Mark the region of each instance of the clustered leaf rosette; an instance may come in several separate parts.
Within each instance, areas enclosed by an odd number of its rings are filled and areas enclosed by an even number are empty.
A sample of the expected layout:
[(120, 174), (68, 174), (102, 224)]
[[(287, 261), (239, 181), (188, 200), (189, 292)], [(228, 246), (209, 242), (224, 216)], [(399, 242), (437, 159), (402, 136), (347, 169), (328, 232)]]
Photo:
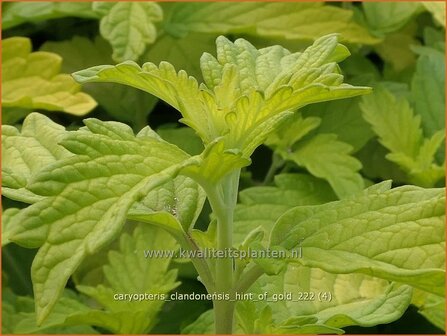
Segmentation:
[[(343, 60), (350, 55), (348, 49), (338, 42), (337, 33), (318, 38), (312, 45), (302, 52), (293, 53), (280, 46), (257, 49), (245, 39), (237, 39), (234, 43), (222, 36), (216, 38), (217, 57), (204, 53), (200, 61), (204, 82), (200, 84), (183, 70), (177, 72), (171, 64), (162, 61), (158, 67), (152, 63), (145, 63), (141, 67), (132, 61), (124, 62), (115, 66), (109, 65), (96, 66), (74, 73), (74, 77), (79, 83), (94, 82), (114, 82), (129, 85), (150, 93), (166, 102), (178, 110), (183, 116), (181, 121), (195, 130), (206, 146), (200, 167), (186, 168), (188, 174), (218, 180), (233, 170), (249, 164), (251, 155), (256, 148), (264, 142), (267, 136), (291, 116), (294, 111), (308, 104), (350, 97), (368, 93), (370, 89), (366, 87), (356, 87), (343, 83), (343, 77), (337, 63)], [(220, 158), (218, 166), (207, 161), (217, 154)], [(213, 172), (203, 167), (210, 165), (220, 168)]]

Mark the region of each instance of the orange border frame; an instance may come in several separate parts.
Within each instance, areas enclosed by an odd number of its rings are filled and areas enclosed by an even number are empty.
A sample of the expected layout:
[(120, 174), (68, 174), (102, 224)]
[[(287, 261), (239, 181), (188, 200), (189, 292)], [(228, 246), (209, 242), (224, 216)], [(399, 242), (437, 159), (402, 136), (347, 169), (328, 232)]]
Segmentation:
[[(160, 0), (156, 2), (324, 2), (319, 0), (310, 0), (306, 1), (300, 0), (274, 0), (270, 1), (260, 0), (216, 0), (212, 1), (202, 0), (194, 0), (190, 1), (186, 0)], [(327, 0), (327, 2), (419, 2), (416, 0), (396, 0), (392, 1), (388, 0), (355, 0), (351, 1), (347, 0)], [(68, 0), (57, 0), (48, 2), (92, 2), (91, 0), (76, 0), (72, 1)], [(1, 20), (0, 23), (0, 65), (2, 61), (1, 55), (2, 47), (2, 33)], [(23, 2), (16, 0), (0, 0), (0, 19), (2, 16), (2, 9), (1, 2)], [(434, 0), (430, 1), (424, 0), (422, 2), (442, 2), (447, 4), (447, 0)], [(105, 0), (108, 2), (132, 2), (132, 0), (120, 0), (116, 1), (110, 0)], [(0, 275), (2, 270), (2, 263), (1, 258), (2, 252), (0, 248)], [(396, 336), (413, 336), (418, 334), (409, 335), (411, 334), (392, 334)], [(0, 298), (2, 294), (2, 277), (0, 276)], [(27, 2), (47, 2), (43, 0), (27, 0)], [(65, 334), (63, 335), (80, 336), (85, 336), (85, 334)], [(2, 309), (0, 309), (0, 326), (2, 321)], [(163, 334), (162, 336), (174, 336), (177, 334)], [(351, 334), (351, 336), (362, 336), (365, 334)], [(18, 334), (2, 334), (0, 329), (0, 335), (20, 335)], [(445, 90), (445, 95), (447, 98), (447, 84)], [(52, 334), (38, 334), (44, 336), (49, 336)], [(113, 334), (101, 334), (107, 336), (113, 336)], [(0, 151), (0, 168), (1, 166), (1, 149)], [(0, 220), (2, 213), (2, 208), (0, 208)], [(444, 58), (447, 62), (447, 51)], [(447, 289), (447, 278), (446, 276), (445, 285)], [(134, 1), (142, 2), (146, 0), (135, 0)], [(447, 33), (444, 41), (447, 43)], [(444, 77), (447, 79), (447, 69)], [(444, 114), (447, 116), (447, 106)], [(0, 70), (0, 79), (2, 75), (1, 67)], [(295, 336), (291, 335), (283, 334), (283, 336)], [(0, 300), (0, 308), (2, 308), (2, 304)], [(0, 86), (0, 97), (1, 95), (1, 84)], [(445, 125), (447, 131), (447, 120)], [(447, 175), (445, 181), (447, 186)], [(445, 252), (447, 260), (447, 249)], [(157, 336), (157, 334), (148, 334), (151, 335)], [(0, 115), (0, 125), (1, 123), (1, 113)], [(446, 157), (447, 155), (447, 145), (446, 147)], [(0, 183), (2, 178), (0, 173)], [(1, 193), (1, 184), (0, 186), (0, 195)], [(1, 229), (0, 231), (0, 239), (1, 237)], [(446, 16), (447, 14), (447, 7), (446, 9)], [(447, 239), (447, 232), (445, 235)], [(447, 202), (445, 206), (447, 208)], [(447, 335), (446, 331), (445, 335)], [(1, 105), (0, 110), (1, 112)], [(0, 226), (1, 228), (1, 221)], [(447, 228), (447, 221), (446, 226)], [(446, 307), (447, 309), (447, 302)]]

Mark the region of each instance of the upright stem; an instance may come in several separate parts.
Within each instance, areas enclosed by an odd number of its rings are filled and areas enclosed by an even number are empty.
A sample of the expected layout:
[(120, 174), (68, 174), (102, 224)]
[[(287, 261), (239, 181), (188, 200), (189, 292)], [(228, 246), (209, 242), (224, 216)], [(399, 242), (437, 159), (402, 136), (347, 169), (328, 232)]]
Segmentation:
[(233, 333), (234, 318), (234, 314), (235, 302), (221, 300), (223, 301), (214, 301), (213, 304), (214, 308), (215, 330), (215, 334), (222, 334), (229, 335)]
[(253, 266), (247, 270), (241, 275), (237, 284), (235, 284), (234, 292), (243, 293), (245, 293), (253, 284), (264, 272), (260, 266), (256, 265)]
[[(197, 257), (193, 257), (191, 260), (200, 277), (200, 281), (204, 284), (208, 293), (215, 292), (215, 286), (214, 279), (206, 262), (203, 258)], [(186, 236), (180, 238), (181, 243), (184, 248), (190, 251), (198, 252), (199, 248), (196, 243), (189, 235), (184, 235)]]
[[(232, 239), (233, 231), (233, 215), (237, 200), (238, 186), (239, 182), (240, 170), (238, 170), (225, 177), (222, 182), (207, 191), (208, 196), (213, 212), (217, 218), (217, 249), (226, 255), (233, 245)], [(234, 305), (231, 297), (230, 300), (216, 300), (213, 302), (215, 315), (215, 328), (216, 334), (233, 334)], [(216, 273), (215, 274), (215, 288), (217, 294), (232, 294), (233, 282), (233, 260), (228, 257), (216, 259), (215, 264)]]
[(266, 175), (264, 179), (263, 184), (266, 185), (272, 182), (276, 172), (284, 163), (284, 161), (278, 154), (274, 153), (272, 156), (272, 162)]

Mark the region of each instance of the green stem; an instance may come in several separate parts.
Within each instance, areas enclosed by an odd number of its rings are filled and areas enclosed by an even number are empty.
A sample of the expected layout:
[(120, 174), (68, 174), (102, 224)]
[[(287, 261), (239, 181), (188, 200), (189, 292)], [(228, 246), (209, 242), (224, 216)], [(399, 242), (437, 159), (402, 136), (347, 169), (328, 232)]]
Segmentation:
[(241, 275), (239, 280), (237, 284), (234, 289), (235, 294), (236, 293), (245, 293), (253, 284), (264, 272), (260, 266), (256, 265), (254, 265), (254, 266), (250, 268)]
[(274, 153), (272, 156), (272, 162), (268, 171), (264, 179), (263, 183), (264, 185), (268, 184), (272, 182), (276, 172), (284, 163), (284, 161), (278, 154)]
[[(214, 280), (207, 263), (205, 259), (198, 257), (194, 258), (190, 258), (195, 268), (199, 275), (201, 281), (205, 286), (208, 293), (211, 293), (215, 291), (215, 285)], [(198, 252), (199, 248), (194, 240), (190, 235), (186, 234), (182, 242), (182, 246), (188, 250)]]
[[(217, 249), (226, 255), (233, 246), (233, 215), (237, 200), (240, 169), (226, 176), (219, 184), (214, 186), (207, 191), (209, 201), (213, 211), (217, 219)], [(216, 334), (233, 334), (234, 304), (231, 297), (230, 300), (216, 300), (213, 302), (215, 315), (215, 328)], [(233, 282), (233, 260), (228, 257), (216, 259), (215, 264), (216, 273), (215, 274), (215, 288), (217, 294), (232, 294)]]
[(293, 169), (293, 164), (291, 162), (287, 162), (282, 168), (280, 172), (280, 174), (284, 174), (287, 173)]
[(213, 302), (214, 307), (215, 329), (215, 334), (222, 334), (229, 335), (233, 333), (234, 317), (235, 302), (223, 300)]

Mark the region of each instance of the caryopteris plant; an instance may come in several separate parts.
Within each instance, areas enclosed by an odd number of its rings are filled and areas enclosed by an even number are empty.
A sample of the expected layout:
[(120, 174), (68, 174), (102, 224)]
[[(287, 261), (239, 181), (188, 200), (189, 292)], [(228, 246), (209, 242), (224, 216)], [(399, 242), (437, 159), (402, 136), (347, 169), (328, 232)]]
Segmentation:
[[(38, 113), (29, 114), (20, 131), (12, 126), (3, 126), (3, 168), (4, 192), (10, 198), (31, 204), (22, 210), (10, 210), (3, 241), (39, 249), (31, 267), (38, 325), (44, 323), (59, 300), (70, 277), (80, 265), (119, 237), (126, 221), (146, 223), (136, 231), (141, 236), (122, 236), (120, 254), (131, 250), (133, 239), (144, 245), (138, 237), (149, 237), (159, 231), (143, 231), (144, 227), (166, 230), (187, 251), (214, 249), (218, 251), (267, 250), (284, 252), (286, 257), (281, 259), (248, 257), (240, 259), (231, 257), (205, 258), (198, 253), (190, 259), (208, 293), (224, 295), (213, 301), (213, 312), (202, 315), (189, 332), (204, 333), (208, 322), (214, 323), (214, 333), (342, 333), (340, 328), (351, 325), (376, 325), (397, 319), (410, 303), (413, 287), (428, 297), (444, 295), (444, 190), (407, 186), (391, 189), (391, 183), (383, 182), (353, 193), (338, 180), (329, 180), (341, 201), (324, 181), (298, 175), (280, 175), (275, 180), (277, 187), (254, 188), (241, 193), (241, 204), (237, 205), (241, 169), (250, 165), (252, 152), (269, 138), (269, 144), (285, 153), (296, 153), (295, 160), (306, 165), (306, 157), (320, 153), (299, 151), (292, 145), (312, 128), (296, 111), (309, 104), (367, 94), (371, 88), (346, 85), (338, 64), (350, 55), (348, 49), (338, 42), (338, 35), (328, 35), (318, 39), (302, 52), (292, 53), (280, 46), (257, 49), (243, 38), (232, 42), (222, 36), (217, 39), (217, 57), (204, 53), (200, 62), (204, 82), (200, 83), (183, 71), (178, 72), (168, 63), (138, 65), (130, 60), (117, 65), (99, 65), (73, 74), (78, 83), (111, 82), (132, 86), (157, 97), (182, 113), (181, 121), (194, 130), (204, 143), (203, 153), (193, 156), (163, 140), (148, 125), (135, 135), (130, 127), (121, 123), (87, 119), (79, 130), (68, 131)], [(113, 291), (104, 287), (100, 290), (79, 286), (79, 290), (111, 309), (111, 315), (83, 312), (65, 322), (100, 326), (119, 332), (146, 332), (150, 326), (142, 314), (141, 324), (124, 329), (113, 324), (114, 305), (110, 303)], [(235, 294), (258, 292), (332, 293), (333, 298), (317, 301), (266, 302), (238, 301)], [(193, 228), (207, 198), (213, 213), (207, 232)], [(156, 267), (164, 274), (157, 291), (166, 293), (175, 287), (175, 274), (167, 272), (164, 264)], [(264, 211), (269, 212), (270, 220), (248, 224), (243, 222), (243, 213)], [(318, 141), (334, 142), (334, 152), (321, 152), (321, 158), (339, 153), (342, 160), (346, 150), (329, 137)], [(113, 254), (106, 274), (111, 284), (121, 256)], [(293, 259), (292, 254), (300, 246), (303, 257)], [(349, 183), (363, 186), (363, 179), (355, 177)], [(309, 170), (322, 171), (324, 166), (309, 166)], [(274, 200), (274, 193), (288, 197)], [(155, 311), (147, 307), (147, 317)], [(353, 175), (359, 170), (354, 162)], [(293, 124), (295, 132), (287, 132)]]

